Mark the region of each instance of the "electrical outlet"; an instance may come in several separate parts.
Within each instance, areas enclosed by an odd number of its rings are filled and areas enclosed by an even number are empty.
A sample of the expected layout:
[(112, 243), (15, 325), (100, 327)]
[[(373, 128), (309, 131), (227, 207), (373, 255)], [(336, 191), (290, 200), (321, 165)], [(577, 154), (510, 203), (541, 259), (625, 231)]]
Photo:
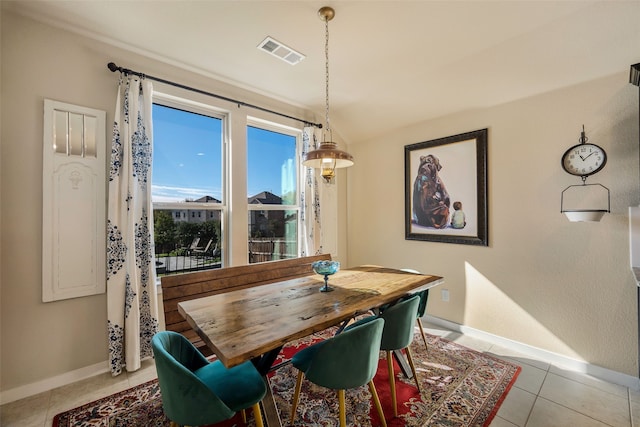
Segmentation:
[(443, 302), (449, 302), (449, 290), (447, 289), (442, 289), (441, 292), (441, 298)]

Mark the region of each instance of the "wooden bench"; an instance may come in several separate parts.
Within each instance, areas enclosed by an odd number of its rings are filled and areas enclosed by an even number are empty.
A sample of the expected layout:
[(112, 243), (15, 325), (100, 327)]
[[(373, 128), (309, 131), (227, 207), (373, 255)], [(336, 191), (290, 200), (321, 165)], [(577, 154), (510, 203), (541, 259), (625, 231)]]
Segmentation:
[(189, 339), (206, 357), (213, 353), (177, 311), (177, 306), (179, 302), (250, 287), (263, 285), (285, 279), (291, 279), (301, 277), (312, 273), (311, 264), (316, 261), (332, 259), (328, 253), (320, 255), (222, 268), (162, 277), (161, 282), (166, 329), (181, 333)]

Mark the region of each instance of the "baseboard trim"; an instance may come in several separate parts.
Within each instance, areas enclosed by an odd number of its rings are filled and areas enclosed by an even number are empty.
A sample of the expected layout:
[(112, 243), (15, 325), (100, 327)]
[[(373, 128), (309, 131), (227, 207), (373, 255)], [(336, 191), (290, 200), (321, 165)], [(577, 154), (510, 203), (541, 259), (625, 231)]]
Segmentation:
[(559, 367), (590, 375), (596, 378), (636, 390), (640, 390), (640, 378), (615, 371), (562, 355), (522, 343), (467, 326), (458, 324), (450, 321), (429, 315), (425, 315), (424, 319), (433, 324), (441, 326), (450, 330), (483, 340), (532, 357), (536, 359), (545, 361)]
[(44, 380), (10, 389), (0, 392), (0, 404), (5, 404), (28, 397), (85, 379), (104, 373), (109, 371), (109, 365), (107, 361), (106, 361), (61, 374)]

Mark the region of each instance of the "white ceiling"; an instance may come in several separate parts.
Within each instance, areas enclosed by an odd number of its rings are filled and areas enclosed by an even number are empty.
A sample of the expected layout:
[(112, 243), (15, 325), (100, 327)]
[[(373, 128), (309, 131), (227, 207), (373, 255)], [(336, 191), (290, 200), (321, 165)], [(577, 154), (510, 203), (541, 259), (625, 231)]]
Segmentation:
[[(186, 68), (211, 74), (222, 80), (316, 111), (319, 121), (324, 122), (324, 22), (316, 15), (319, 8), (328, 4), (336, 10), (336, 17), (329, 23), (330, 101), (331, 126), (348, 142), (354, 143), (424, 120), (464, 110), (495, 105), (628, 70), (630, 65), (640, 62), (640, 0), (628, 1), (452, 1), (241, 1), (5, 1), (3, 7), (105, 40)], [(267, 35), (308, 56), (300, 64), (292, 66), (255, 48)]]

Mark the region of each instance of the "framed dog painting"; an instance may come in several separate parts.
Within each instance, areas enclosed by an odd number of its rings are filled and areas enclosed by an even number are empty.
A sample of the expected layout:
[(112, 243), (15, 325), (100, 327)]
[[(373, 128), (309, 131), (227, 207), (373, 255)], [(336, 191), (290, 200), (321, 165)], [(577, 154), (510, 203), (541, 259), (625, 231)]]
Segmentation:
[(416, 240), (488, 246), (487, 177), (487, 128), (461, 134), (413, 144), (405, 146), (405, 239)]

